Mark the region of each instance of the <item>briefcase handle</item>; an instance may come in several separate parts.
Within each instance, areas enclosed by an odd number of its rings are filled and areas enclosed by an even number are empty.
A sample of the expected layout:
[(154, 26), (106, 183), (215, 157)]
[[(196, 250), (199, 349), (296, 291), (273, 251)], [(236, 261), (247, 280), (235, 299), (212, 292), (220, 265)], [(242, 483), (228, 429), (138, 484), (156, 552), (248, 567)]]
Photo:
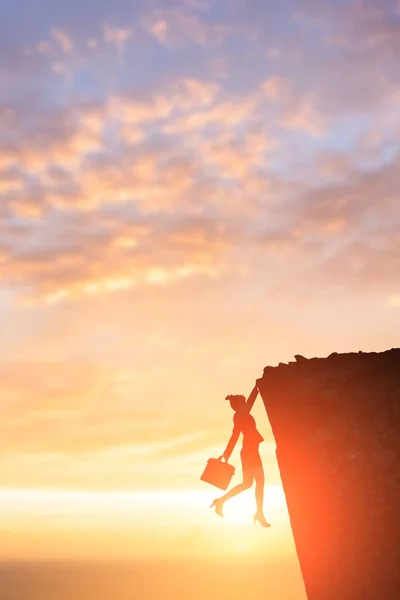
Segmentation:
[[(222, 456), (219, 456), (217, 460), (221, 461), (224, 457), (224, 455), (220, 455)], [(226, 461), (228, 460), (224, 459), (226, 463), (228, 462)]]

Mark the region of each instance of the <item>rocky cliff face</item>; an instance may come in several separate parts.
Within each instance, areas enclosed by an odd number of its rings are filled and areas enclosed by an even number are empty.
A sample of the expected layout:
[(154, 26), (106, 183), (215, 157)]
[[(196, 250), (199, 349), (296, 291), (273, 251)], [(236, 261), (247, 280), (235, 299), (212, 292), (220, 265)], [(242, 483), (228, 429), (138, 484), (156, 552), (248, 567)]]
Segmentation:
[(297, 355), (296, 362), (266, 368), (258, 384), (271, 424), (277, 446), (277, 457), (287, 501), (297, 551), (309, 600), (400, 600), (400, 348), (381, 353), (332, 354), (327, 358), (306, 359)]

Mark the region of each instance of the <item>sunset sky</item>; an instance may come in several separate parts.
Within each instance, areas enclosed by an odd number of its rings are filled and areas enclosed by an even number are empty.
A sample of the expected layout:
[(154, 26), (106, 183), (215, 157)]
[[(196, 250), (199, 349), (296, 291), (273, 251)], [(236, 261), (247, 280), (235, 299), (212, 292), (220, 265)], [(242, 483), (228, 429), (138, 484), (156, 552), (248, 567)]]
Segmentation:
[[(262, 451), (267, 479), (267, 512), (275, 522), (266, 548), (265, 531), (252, 531), (253, 497), (235, 500), (225, 522), (207, 508), (216, 491), (198, 480), (208, 457), (221, 455), (231, 431), (232, 413), (223, 398), (229, 393), (249, 393), (265, 366), (292, 360), (294, 353), (321, 357), (333, 352), (384, 350), (400, 344), (400, 4), (393, 0), (281, 0), (68, 0), (6, 0), (0, 7), (0, 301), (2, 340), (0, 348), (0, 526), (3, 557), (180, 553), (233, 552), (295, 555), (268, 417), (258, 401), (254, 413), (265, 440)], [(105, 548), (98, 540), (120, 540)], [(241, 474), (237, 451), (231, 459)]]

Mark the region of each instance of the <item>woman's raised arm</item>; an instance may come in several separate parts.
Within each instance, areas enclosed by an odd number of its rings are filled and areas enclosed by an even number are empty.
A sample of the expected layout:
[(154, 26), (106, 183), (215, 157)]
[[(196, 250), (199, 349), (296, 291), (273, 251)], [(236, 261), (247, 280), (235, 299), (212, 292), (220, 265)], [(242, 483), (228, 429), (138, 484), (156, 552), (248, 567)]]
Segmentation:
[(246, 406), (249, 413), (250, 412), (254, 404), (257, 397), (259, 391), (256, 383), (249, 397), (246, 402)]

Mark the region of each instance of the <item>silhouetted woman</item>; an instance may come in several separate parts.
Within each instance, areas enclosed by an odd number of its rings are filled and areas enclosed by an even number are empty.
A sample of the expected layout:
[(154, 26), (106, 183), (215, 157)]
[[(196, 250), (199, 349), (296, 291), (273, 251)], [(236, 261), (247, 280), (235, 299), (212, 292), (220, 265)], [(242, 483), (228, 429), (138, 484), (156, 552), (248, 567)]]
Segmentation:
[[(223, 506), (226, 501), (231, 498), (250, 488), (255, 480), (255, 492), (257, 511), (254, 516), (254, 525), (257, 521), (264, 527), (270, 527), (270, 524), (266, 521), (263, 511), (264, 484), (265, 480), (263, 467), (259, 451), (259, 445), (263, 440), (263, 438), (256, 428), (256, 424), (254, 418), (249, 413), (250, 408), (244, 395), (230, 395), (226, 397), (235, 413), (233, 418), (234, 426), (231, 437), (223, 454), (224, 459), (228, 461), (241, 433), (243, 434), (243, 445), (240, 453), (242, 465), (243, 480), (242, 483), (235, 486), (223, 496), (213, 501), (211, 507), (215, 507), (215, 511), (219, 516), (223, 517)], [(255, 388), (251, 394), (255, 394), (253, 402), (258, 392)]]

